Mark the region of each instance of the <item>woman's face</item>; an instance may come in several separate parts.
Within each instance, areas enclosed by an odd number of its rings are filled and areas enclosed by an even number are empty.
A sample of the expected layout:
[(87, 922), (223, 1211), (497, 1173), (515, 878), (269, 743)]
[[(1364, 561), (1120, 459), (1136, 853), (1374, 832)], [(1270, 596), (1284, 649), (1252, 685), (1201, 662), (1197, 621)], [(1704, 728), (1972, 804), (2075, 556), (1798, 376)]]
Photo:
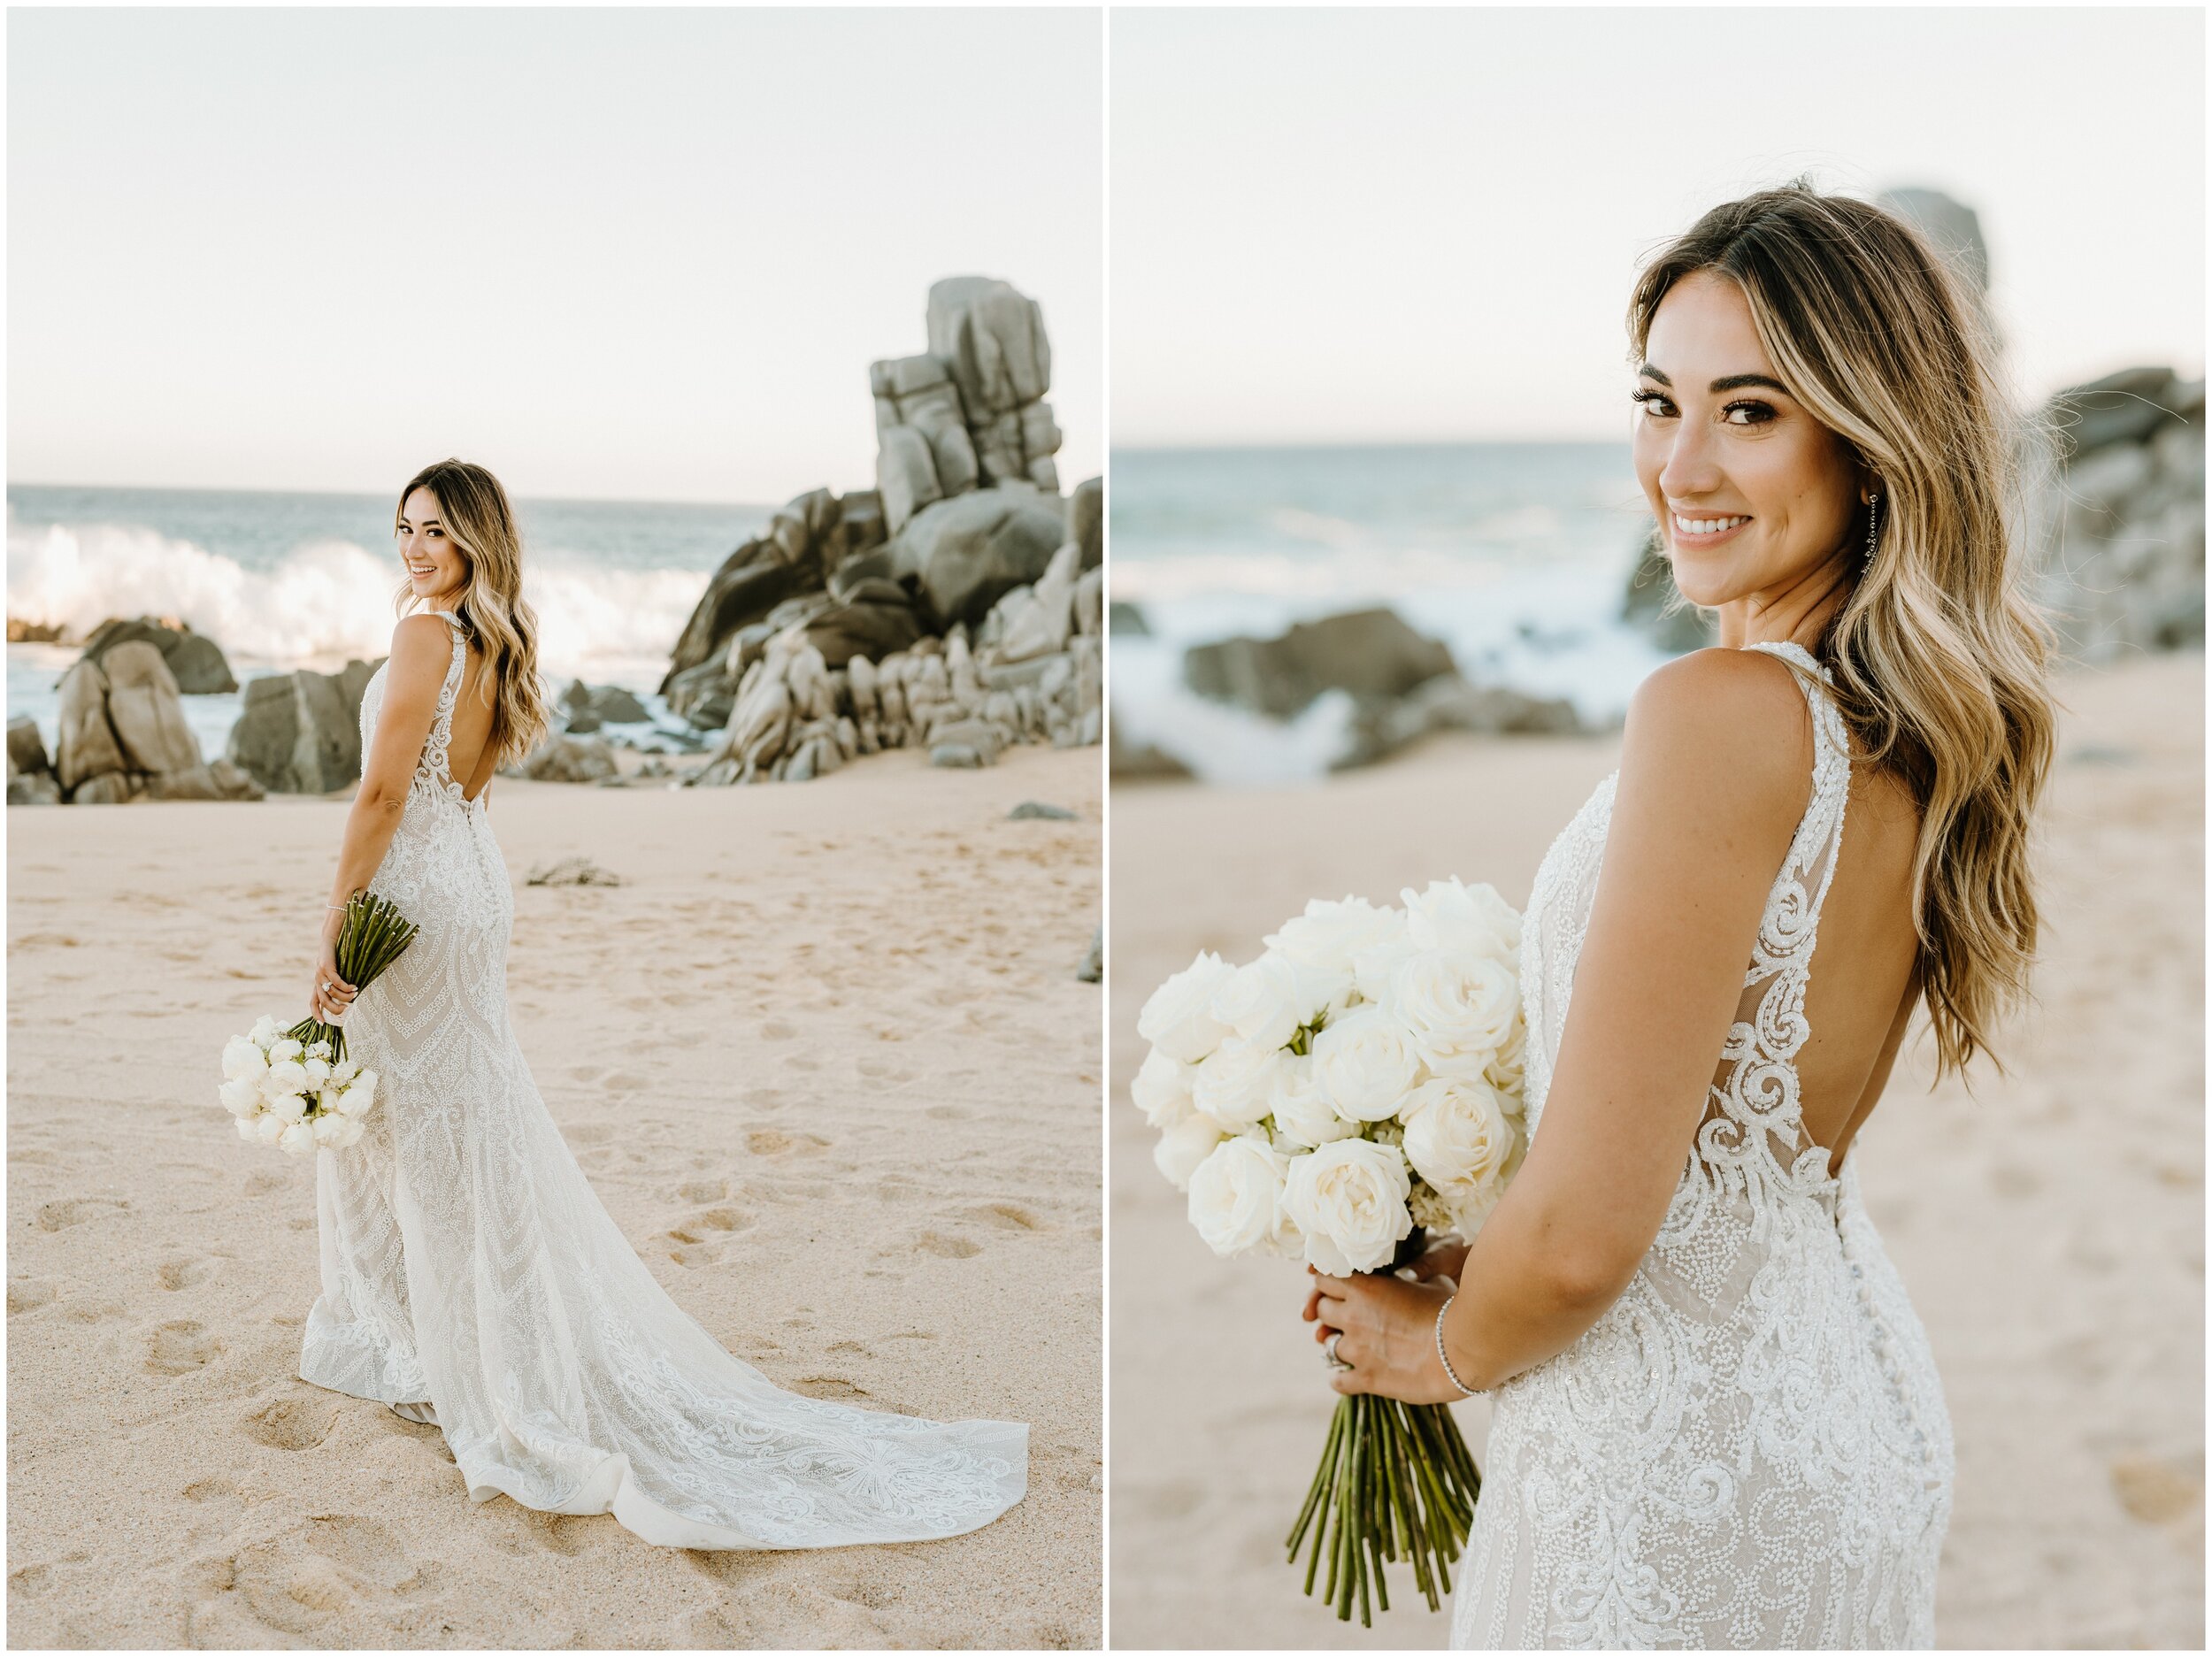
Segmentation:
[(426, 486), (416, 488), (405, 501), (395, 534), (413, 593), (436, 608), (447, 608), (459, 595), (466, 580), (466, 562), (442, 520), (442, 509), (435, 495)]
[(1638, 479), (1658, 520), (1677, 585), (1692, 602), (1714, 608), (1747, 598), (1766, 605), (1839, 556), (1856, 557), (1865, 530), (1857, 467), (1846, 444), (1812, 418), (1783, 386), (1755, 330), (1748, 302), (1732, 280), (1701, 271), (1678, 282), (1662, 301), (1651, 325), (1635, 397), (1632, 449)]

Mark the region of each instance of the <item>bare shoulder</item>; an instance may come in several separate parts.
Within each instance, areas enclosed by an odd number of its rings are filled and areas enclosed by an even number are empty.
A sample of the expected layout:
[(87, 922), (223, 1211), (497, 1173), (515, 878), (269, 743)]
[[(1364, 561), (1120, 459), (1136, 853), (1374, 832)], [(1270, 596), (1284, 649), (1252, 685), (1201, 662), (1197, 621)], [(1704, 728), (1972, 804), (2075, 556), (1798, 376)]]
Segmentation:
[(434, 615), (418, 614), (402, 618), (394, 627), (387, 670), (387, 684), (395, 689), (418, 687), (426, 683), (434, 690), (442, 683), (450, 663), (452, 633), (448, 623)]
[(1752, 826), (1796, 824), (1809, 795), (1813, 753), (1812, 724), (1804, 693), (1790, 664), (1763, 650), (1715, 647), (1689, 653), (1657, 669), (1643, 681), (1631, 700), (1623, 740), (1621, 790), (1663, 803), (1729, 814), (1730, 819)]

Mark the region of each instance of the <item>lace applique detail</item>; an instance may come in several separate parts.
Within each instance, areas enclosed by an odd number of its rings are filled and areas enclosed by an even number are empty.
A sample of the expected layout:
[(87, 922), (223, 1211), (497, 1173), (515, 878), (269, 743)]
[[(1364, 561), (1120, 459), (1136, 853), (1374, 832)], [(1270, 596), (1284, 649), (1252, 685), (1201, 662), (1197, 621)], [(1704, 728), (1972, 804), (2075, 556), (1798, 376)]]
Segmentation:
[[(450, 776), (449, 752), (465, 648), (457, 629), (453, 657), (391, 846), (370, 884), (421, 928), (406, 952), (359, 996), (347, 1020), (349, 1052), (380, 1072), (379, 1101), (355, 1147), (317, 1154), (323, 1282), (303, 1338), (300, 1375), (310, 1382), (387, 1403), (430, 1400), (472, 1496), (501, 1492), (542, 1512), (609, 1513), (650, 1543), (700, 1548), (782, 1548), (928, 1539), (975, 1530), (1021, 1499), (1026, 1483), (1026, 1427), (994, 1420), (945, 1422), (852, 1408), (785, 1392), (729, 1352), (667, 1294), (604, 1209), (549, 1115), (513, 1034), (505, 981), (514, 891), (487, 812), (472, 809)], [(365, 689), (360, 727), (365, 753), (381, 709), (383, 668)]]
[[(1453, 1612), (1455, 1647), (1930, 1645), (1936, 1564), (1949, 1515), (1953, 1464), (1950, 1425), (1925, 1335), (1861, 1201), (1850, 1156), (1836, 1178), (1804, 1128), (1795, 1059), (1810, 1032), (1804, 1009), (1819, 915), (1839, 855), (1850, 764), (1847, 733), (1813, 657), (1790, 644), (1764, 646), (1795, 668), (1816, 727), (1813, 779), (1808, 805), (1769, 894), (1740, 1000), (1669, 1212), (1628, 1290), (1576, 1344), (1496, 1390), (1483, 1493)], [(1527, 1122), (1539, 1132), (1610, 823), (1617, 773), (1601, 782), (1543, 860), (1523, 924), (1522, 978), (1528, 1024)]]

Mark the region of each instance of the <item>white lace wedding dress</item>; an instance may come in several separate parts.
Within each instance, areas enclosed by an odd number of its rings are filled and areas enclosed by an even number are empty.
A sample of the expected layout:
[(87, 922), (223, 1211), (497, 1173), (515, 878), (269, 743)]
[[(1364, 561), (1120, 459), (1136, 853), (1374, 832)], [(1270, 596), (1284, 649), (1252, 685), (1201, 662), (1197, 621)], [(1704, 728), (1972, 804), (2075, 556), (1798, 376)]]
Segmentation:
[[(473, 1500), (503, 1492), (532, 1508), (570, 1514), (607, 1513), (649, 1543), (703, 1549), (795, 1548), (945, 1538), (985, 1525), (1021, 1498), (1026, 1481), (1026, 1427), (992, 1420), (940, 1423), (793, 1395), (728, 1352), (666, 1294), (599, 1201), (542, 1103), (510, 1024), (504, 968), (514, 898), (482, 802), (467, 802), (447, 762), (465, 648), (457, 618), (451, 625), (454, 651), (397, 832), (370, 888), (396, 903), (420, 932), (346, 1015), (348, 1053), (380, 1073), (379, 1100), (357, 1145), (317, 1152), (322, 1289), (305, 1328), (299, 1374), (308, 1382), (386, 1404), (429, 1401)], [(383, 668), (367, 684), (359, 716), (365, 754), (382, 701)]]
[[(1794, 667), (1814, 716), (1816, 759), (1809, 802), (1774, 885), (1701, 1127), (1660, 1231), (1626, 1292), (1574, 1346), (1498, 1386), (1473, 1530), (1453, 1603), (1453, 1647), (1893, 1647), (1932, 1645), (1935, 1574), (1951, 1501), (1954, 1446), (1939, 1382), (1922, 1327), (1860, 1199), (1855, 1156), (1847, 1153), (1838, 1178), (1801, 1124), (1795, 1058), (1809, 1033), (1803, 1009), (1817, 921), (1840, 844), (1848, 779), (1848, 738), (1820, 666), (1797, 645), (1762, 645)], [(1537, 1132), (1604, 848), (1617, 778), (1607, 778), (1553, 845), (1539, 871), (1525, 919), (1521, 967), (1528, 1025), (1527, 1122)]]

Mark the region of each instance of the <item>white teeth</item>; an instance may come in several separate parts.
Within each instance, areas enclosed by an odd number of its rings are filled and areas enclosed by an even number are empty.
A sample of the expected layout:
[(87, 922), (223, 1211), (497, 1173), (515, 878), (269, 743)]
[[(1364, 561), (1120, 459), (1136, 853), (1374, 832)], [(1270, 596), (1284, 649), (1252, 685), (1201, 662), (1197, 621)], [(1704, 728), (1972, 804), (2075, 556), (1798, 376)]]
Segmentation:
[(1690, 534), (1710, 534), (1732, 528), (1749, 521), (1748, 516), (1700, 520), (1686, 518), (1676, 513), (1674, 522), (1678, 531)]

